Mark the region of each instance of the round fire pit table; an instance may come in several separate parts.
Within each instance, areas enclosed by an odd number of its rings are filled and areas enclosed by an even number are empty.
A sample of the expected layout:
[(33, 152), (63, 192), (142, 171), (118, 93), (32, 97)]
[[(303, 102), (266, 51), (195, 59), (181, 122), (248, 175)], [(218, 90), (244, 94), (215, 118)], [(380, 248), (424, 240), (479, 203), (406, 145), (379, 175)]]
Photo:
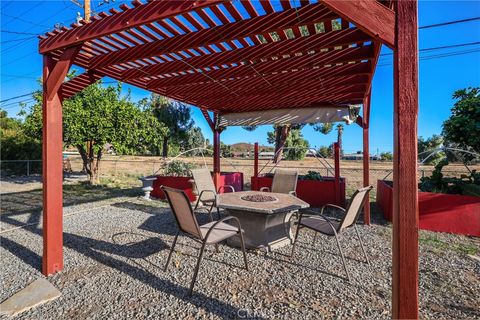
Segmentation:
[[(253, 191), (244, 191), (240, 192), (218, 194), (217, 203), (218, 207), (225, 209), (229, 215), (235, 216), (239, 219), (244, 231), (244, 237), (246, 248), (252, 248), (262, 249), (269, 251), (284, 246), (293, 242), (290, 219), (293, 213), (297, 210), (309, 207), (309, 204), (294, 196), (287, 194)], [(231, 245), (240, 246), (239, 240), (234, 237), (226, 241)]]

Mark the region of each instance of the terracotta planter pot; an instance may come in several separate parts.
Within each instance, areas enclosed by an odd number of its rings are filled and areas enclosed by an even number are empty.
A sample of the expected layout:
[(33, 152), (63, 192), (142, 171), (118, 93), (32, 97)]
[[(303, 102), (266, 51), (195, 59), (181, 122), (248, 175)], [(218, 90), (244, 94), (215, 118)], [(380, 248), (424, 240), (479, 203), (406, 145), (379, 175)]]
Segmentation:
[[(480, 197), (426, 192), (419, 192), (418, 196), (419, 214), (419, 228), (427, 230), (475, 236), (480, 236)], [(377, 180), (377, 189), (376, 202), (386, 219), (392, 222), (393, 204), (393, 187), (391, 181)]]
[[(309, 180), (298, 180), (297, 185), (297, 197), (310, 204), (311, 207), (320, 207), (326, 204), (336, 204), (341, 206), (345, 206), (345, 178), (340, 178), (340, 203), (337, 203), (335, 195), (335, 182), (334, 178), (326, 177), (323, 181)], [(251, 177), (251, 185), (257, 187), (254, 189), (259, 190), (263, 187), (271, 187), (273, 179), (274, 178), (262, 176), (257, 178), (257, 183), (254, 182), (255, 177)]]

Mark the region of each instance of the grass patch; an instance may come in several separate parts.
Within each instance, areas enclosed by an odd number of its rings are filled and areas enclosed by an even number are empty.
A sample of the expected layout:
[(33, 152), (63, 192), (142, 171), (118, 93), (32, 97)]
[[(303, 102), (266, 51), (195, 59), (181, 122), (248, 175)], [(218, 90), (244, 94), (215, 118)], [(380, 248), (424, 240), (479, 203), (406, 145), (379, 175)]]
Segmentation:
[(468, 255), (466, 254), (474, 255), (478, 254), (480, 250), (478, 246), (470, 243), (451, 243), (443, 240), (438, 237), (438, 235), (432, 234), (421, 234), (419, 238), (419, 243), (424, 245), (430, 248), (433, 252), (438, 253), (445, 252), (449, 250), (463, 255)]

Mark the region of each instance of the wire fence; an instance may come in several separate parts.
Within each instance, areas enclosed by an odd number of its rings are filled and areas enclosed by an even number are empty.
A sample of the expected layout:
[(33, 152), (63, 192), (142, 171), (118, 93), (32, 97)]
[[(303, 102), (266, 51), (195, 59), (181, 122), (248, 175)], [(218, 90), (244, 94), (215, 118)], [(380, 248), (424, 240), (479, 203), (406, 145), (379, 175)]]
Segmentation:
[[(164, 159), (156, 157), (143, 157), (136, 159), (123, 159), (119, 157), (110, 157), (100, 160), (100, 177), (121, 179), (130, 177), (133, 182), (139, 177), (155, 174), (161, 175), (171, 159)], [(321, 176), (333, 176), (329, 167), (322, 166), (314, 159), (308, 159), (297, 161), (283, 161), (278, 164), (272, 163), (266, 159), (262, 159), (258, 162), (260, 168), (264, 167), (264, 173), (272, 172), (276, 168), (284, 168), (298, 171), (300, 175), (304, 175), (311, 171), (319, 172)], [(19, 176), (42, 175), (42, 160), (1, 160), (0, 165), (2, 177)], [(221, 170), (227, 172), (243, 172), (245, 184), (249, 186), (250, 178), (254, 173), (253, 159), (245, 158), (224, 158), (221, 162)], [(348, 185), (353, 188), (361, 186), (363, 182), (362, 161), (341, 161), (340, 175), (346, 178)], [(375, 184), (377, 180), (392, 180), (392, 164), (388, 162), (371, 161), (369, 175), (371, 184)], [(82, 159), (78, 156), (70, 156), (63, 161), (64, 175), (84, 173)], [(197, 167), (205, 166), (213, 170), (213, 158), (208, 157), (176, 157), (175, 159), (190, 163)], [(444, 176), (457, 177), (463, 174), (469, 174), (468, 169), (461, 165), (455, 165), (450, 168), (446, 167), (442, 172)], [(421, 166), (418, 171), (418, 178), (431, 175), (433, 167)], [(324, 159), (328, 161), (333, 164), (333, 159)]]

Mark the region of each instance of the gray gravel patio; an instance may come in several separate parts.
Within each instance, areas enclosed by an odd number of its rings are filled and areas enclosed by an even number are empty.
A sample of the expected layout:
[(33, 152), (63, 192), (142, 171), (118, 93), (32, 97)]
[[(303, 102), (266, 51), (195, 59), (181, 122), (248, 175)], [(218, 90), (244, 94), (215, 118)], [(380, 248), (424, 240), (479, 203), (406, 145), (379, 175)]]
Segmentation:
[[(374, 210), (374, 224), (369, 227), (359, 227), (372, 263), (372, 268), (363, 262), (361, 250), (351, 231), (344, 234), (343, 244), (353, 282), (346, 281), (339, 255), (333, 239), (322, 237), (312, 246), (313, 233), (303, 230), (295, 257), (289, 257), (290, 245), (272, 253), (248, 252), (250, 272), (242, 268), (241, 251), (222, 244), (220, 253), (215, 253), (212, 247), (207, 251), (201, 266), (194, 296), (188, 297), (187, 290), (193, 271), (199, 244), (182, 236), (168, 272), (162, 271), (176, 228), (173, 217), (165, 204), (158, 201), (146, 202), (138, 199), (136, 193), (111, 192), (93, 199), (89, 193), (73, 192), (74, 197), (66, 197), (64, 215), (65, 271), (48, 278), (63, 294), (60, 298), (19, 315), (14, 319), (57, 319), (192, 318), (261, 318), (296, 319), (341, 318), (389, 318), (391, 294), (391, 227), (385, 224), (378, 212)], [(422, 231), (420, 245), (420, 317), (432, 319), (461, 318), (467, 319), (480, 318), (480, 263), (467, 254), (478, 254), (480, 246), (478, 239)], [(42, 276), (40, 271), (42, 246), (39, 199), (41, 192), (37, 190), (19, 193), (2, 194), (1, 272), (2, 278), (1, 301), (5, 299), (34, 280)]]

